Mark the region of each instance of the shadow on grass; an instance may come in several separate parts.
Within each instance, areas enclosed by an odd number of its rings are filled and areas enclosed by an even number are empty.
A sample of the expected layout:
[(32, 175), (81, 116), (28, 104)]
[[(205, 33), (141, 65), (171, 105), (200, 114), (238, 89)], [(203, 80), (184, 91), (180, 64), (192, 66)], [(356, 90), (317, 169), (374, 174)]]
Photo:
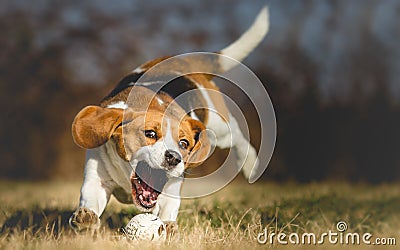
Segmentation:
[[(44, 232), (56, 235), (65, 231), (72, 231), (69, 225), (69, 219), (74, 211), (70, 210), (46, 209), (38, 209), (24, 210), (18, 210), (14, 212), (9, 216), (8, 215), (0, 229), (0, 235), (7, 234), (12, 234), (16, 232), (28, 230), (34, 234)], [(125, 226), (133, 216), (137, 215), (137, 211), (131, 211), (123, 210), (118, 213), (106, 212), (101, 216), (102, 225), (112, 230), (116, 230)]]

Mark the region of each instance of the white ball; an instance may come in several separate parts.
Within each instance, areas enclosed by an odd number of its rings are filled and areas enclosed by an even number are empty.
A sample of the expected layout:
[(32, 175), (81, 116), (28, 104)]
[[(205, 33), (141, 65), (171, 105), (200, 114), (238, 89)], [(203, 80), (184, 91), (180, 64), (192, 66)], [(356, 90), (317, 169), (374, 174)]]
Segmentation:
[(166, 241), (166, 225), (162, 222), (160, 218), (155, 215), (148, 213), (143, 214), (139, 214), (133, 217), (124, 228), (125, 233), (127, 237), (132, 240), (158, 241)]

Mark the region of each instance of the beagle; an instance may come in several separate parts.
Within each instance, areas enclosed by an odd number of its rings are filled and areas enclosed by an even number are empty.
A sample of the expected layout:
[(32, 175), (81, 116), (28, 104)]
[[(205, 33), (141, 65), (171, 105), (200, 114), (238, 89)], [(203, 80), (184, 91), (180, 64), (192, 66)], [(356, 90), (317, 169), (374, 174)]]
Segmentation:
[[(79, 207), (70, 218), (69, 223), (74, 230), (97, 229), (100, 225), (100, 218), (112, 194), (121, 202), (134, 204), (141, 212), (151, 212), (160, 217), (171, 231), (176, 230), (176, 221), (180, 204), (179, 194), (185, 170), (200, 165), (209, 155), (211, 146), (222, 148), (232, 147), (237, 155), (238, 163), (247, 178), (258, 163), (257, 154), (254, 148), (243, 135), (235, 119), (230, 113), (210, 75), (202, 73), (182, 74), (182, 72), (198, 72), (199, 67), (216, 69), (212, 72), (225, 72), (236, 65), (217, 60), (203, 60), (194, 59), (189, 56), (176, 59), (160, 68), (156, 74), (172, 75), (173, 80), (161, 86), (159, 81), (144, 82), (139, 79), (153, 68), (172, 58), (166, 57), (147, 62), (134, 70), (120, 81), (114, 90), (102, 100), (98, 106), (86, 106), (76, 116), (72, 125), (72, 133), (75, 143), (87, 150), (83, 184), (81, 188)], [(260, 12), (251, 26), (238, 40), (218, 53), (233, 58), (238, 65), (262, 40), (268, 31), (268, 12), (266, 6)], [(212, 131), (215, 137), (209, 137), (206, 130)], [(178, 101), (175, 100), (183, 94), (191, 92)], [(209, 113), (209, 109), (218, 111)], [(191, 107), (202, 107), (195, 110)]]

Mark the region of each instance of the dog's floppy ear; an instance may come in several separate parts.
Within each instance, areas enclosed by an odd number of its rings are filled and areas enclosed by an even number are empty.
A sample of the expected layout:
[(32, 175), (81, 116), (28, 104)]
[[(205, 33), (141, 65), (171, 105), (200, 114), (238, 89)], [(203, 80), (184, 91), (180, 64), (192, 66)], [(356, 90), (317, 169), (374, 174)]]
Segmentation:
[(80, 111), (76, 116), (73, 122), (72, 127), (72, 132), (73, 138), (76, 144), (84, 148), (88, 149), (97, 147), (102, 145), (108, 141), (115, 130), (122, 122), (124, 110), (120, 109), (108, 108), (104, 108), (97, 106), (87, 106)]
[(208, 158), (211, 146), (208, 138), (207, 135), (204, 124), (201, 122), (193, 119), (189, 119), (186, 121), (188, 121), (191, 127), (194, 134), (195, 144), (190, 153), (189, 152), (189, 157), (186, 163), (186, 167), (188, 168), (192, 168), (197, 166), (201, 164)]

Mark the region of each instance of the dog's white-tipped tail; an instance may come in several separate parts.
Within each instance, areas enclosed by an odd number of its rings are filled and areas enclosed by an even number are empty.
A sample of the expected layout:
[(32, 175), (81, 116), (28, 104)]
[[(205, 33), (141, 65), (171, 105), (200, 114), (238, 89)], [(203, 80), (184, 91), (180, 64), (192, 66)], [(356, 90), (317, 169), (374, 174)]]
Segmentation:
[[(235, 42), (231, 44), (227, 47), (220, 51), (221, 54), (225, 55), (234, 59), (240, 62), (261, 42), (267, 33), (269, 28), (269, 13), (268, 8), (266, 5), (259, 13), (255, 20), (247, 31), (240, 36)], [(230, 60), (222, 60), (220, 63), (224, 71), (226, 71), (238, 64)]]

